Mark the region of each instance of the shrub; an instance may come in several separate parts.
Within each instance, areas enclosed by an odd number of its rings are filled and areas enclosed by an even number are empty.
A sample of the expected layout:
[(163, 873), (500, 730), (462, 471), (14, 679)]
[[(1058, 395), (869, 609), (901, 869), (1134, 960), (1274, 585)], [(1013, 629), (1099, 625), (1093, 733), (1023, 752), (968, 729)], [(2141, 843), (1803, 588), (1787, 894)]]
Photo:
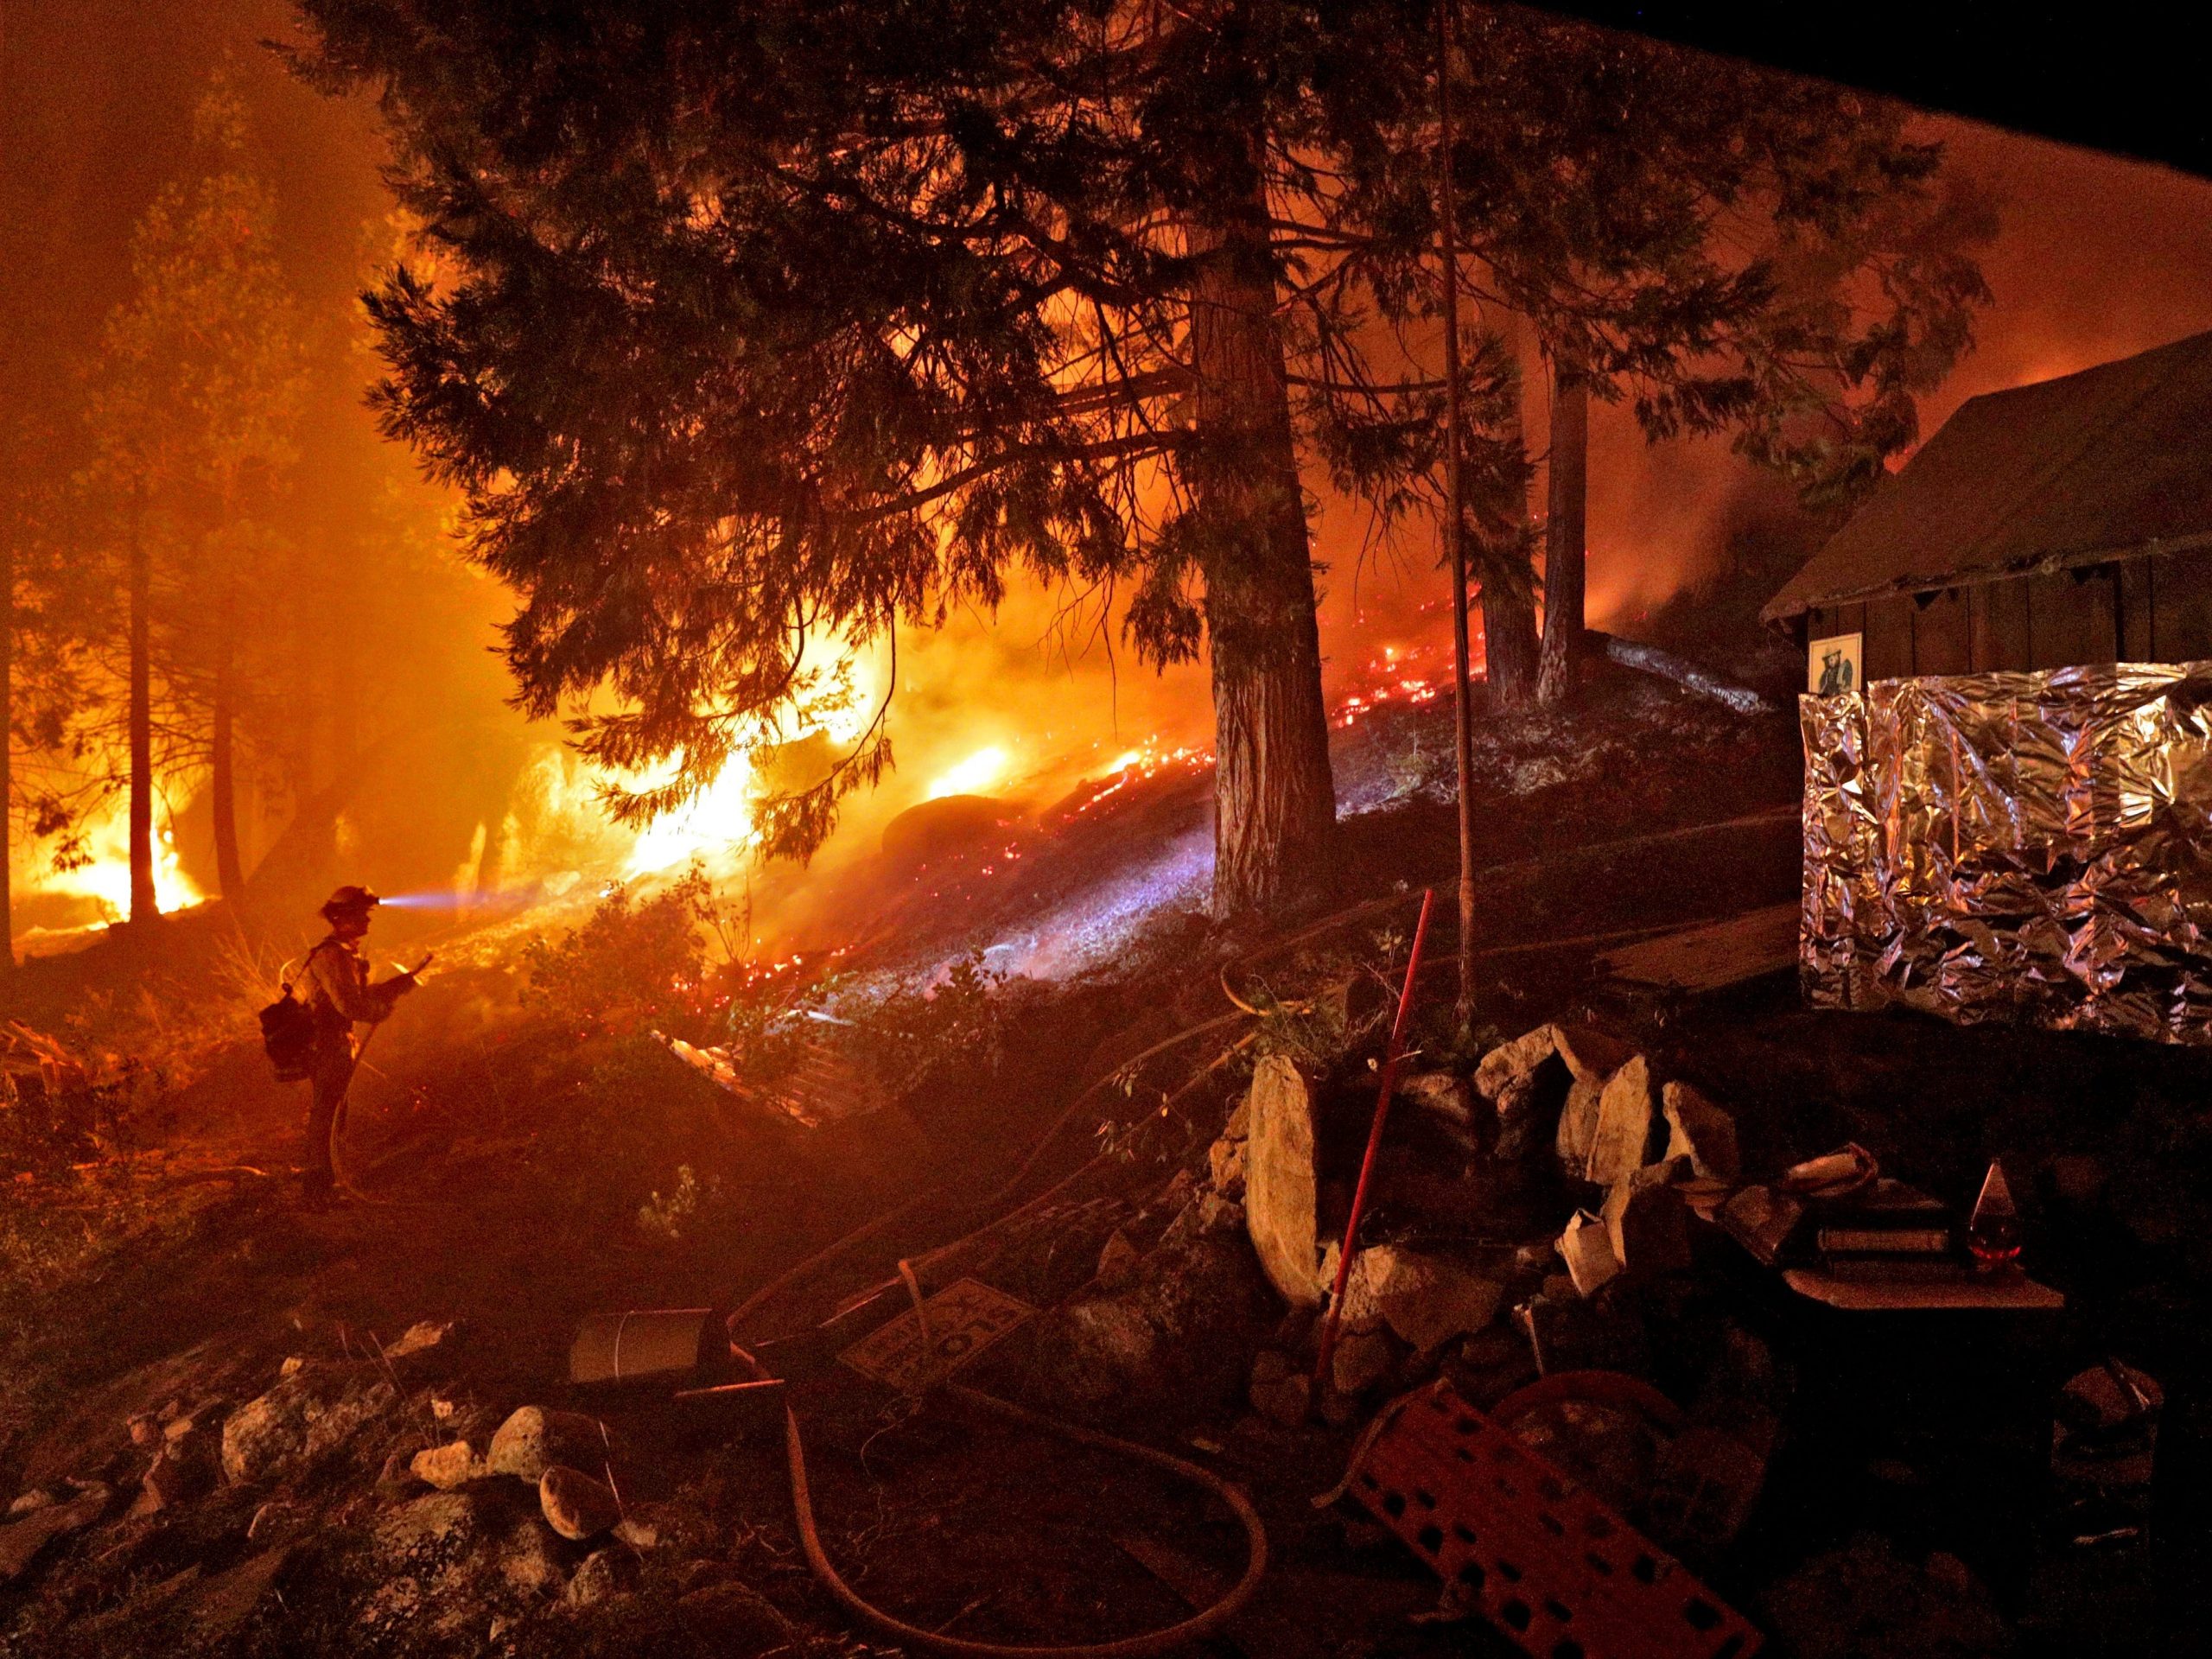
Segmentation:
[(609, 890), (580, 927), (556, 942), (537, 938), (524, 946), (524, 1003), (572, 1029), (626, 1033), (694, 1008), (706, 964), (702, 925), (715, 914), (712, 887), (703, 870), (696, 866), (669, 887), (641, 900), (628, 885)]

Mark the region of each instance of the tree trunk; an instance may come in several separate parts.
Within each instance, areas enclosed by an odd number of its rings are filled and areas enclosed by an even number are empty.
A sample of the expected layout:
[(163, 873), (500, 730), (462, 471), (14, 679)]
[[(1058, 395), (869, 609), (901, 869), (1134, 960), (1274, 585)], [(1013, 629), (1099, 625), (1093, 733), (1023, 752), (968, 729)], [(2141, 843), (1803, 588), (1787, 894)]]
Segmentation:
[[(1532, 584), (1526, 550), (1527, 505), (1524, 494), (1512, 517), (1520, 535), (1510, 549), (1486, 549), (1479, 573), (1488, 705), (1492, 713), (1513, 711), (1527, 705), (1535, 695), (1540, 656)], [(1502, 315), (1508, 348), (1516, 365), (1522, 360), (1523, 321), (1518, 314), (1507, 309)], [(1510, 419), (1510, 436), (1516, 445), (1524, 442), (1525, 426), (1517, 401)]]
[(235, 745), (236, 702), (236, 596), (234, 585), (226, 579), (218, 610), (212, 710), (210, 792), (219, 888), (233, 915), (245, 900), (245, 883), (237, 830)]
[(1335, 810), (1310, 550), (1291, 425), (1284, 356), (1274, 323), (1274, 286), (1259, 183), (1235, 218), (1194, 226), (1191, 245), (1198, 262), (1190, 295), (1196, 440), (1184, 471), (1196, 501), (1217, 733), (1215, 913), (1224, 919), (1269, 912), (1322, 882), (1335, 836)]
[(130, 921), (135, 925), (150, 926), (160, 916), (154, 878), (150, 700), (150, 554), (144, 537), (142, 500), (134, 499), (130, 517), (128, 581), (129, 627), (129, 795)]
[(1536, 696), (1541, 703), (1556, 704), (1572, 697), (1586, 646), (1587, 405), (1587, 382), (1572, 370), (1554, 369), (1550, 430), (1543, 637)]

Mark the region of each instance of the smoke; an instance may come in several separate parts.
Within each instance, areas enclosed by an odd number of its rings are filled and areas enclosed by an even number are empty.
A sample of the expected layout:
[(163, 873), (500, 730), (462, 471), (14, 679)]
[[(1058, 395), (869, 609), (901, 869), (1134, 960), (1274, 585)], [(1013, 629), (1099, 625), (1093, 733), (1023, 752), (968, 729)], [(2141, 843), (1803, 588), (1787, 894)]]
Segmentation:
[[(291, 27), (281, 0), (225, 0), (183, 10), (89, 0), (67, 15), (10, 12), (7, 48), (5, 299), (14, 356), (3, 394), (10, 404), (60, 404), (103, 314), (127, 290), (130, 227), (167, 176), (198, 86), (227, 54), (257, 124), (258, 165), (279, 201), (281, 255), (306, 307), (338, 318), (385, 213), (372, 110), (310, 94), (256, 44)], [(505, 597), (446, 559), (416, 594), (364, 594), (328, 623), (331, 637), (375, 668), (366, 733), (349, 738), (326, 718), (302, 729), (312, 787), (275, 796), (246, 826), (247, 860), (288, 902), (311, 906), (335, 872), (396, 893), (395, 908), (441, 914), (506, 893), (547, 892), (744, 844), (749, 779), (736, 776), (684, 818), (638, 835), (610, 826), (592, 778), (561, 748), (558, 729), (529, 726), (503, 702), (507, 686), (490, 648)], [(903, 632), (896, 643), (871, 641), (855, 663), (865, 704), (889, 693), (897, 767), (872, 794), (854, 799), (816, 868), (830, 875), (872, 858), (891, 819), (938, 796), (985, 792), (1015, 812), (1043, 810), (1139, 755), (1211, 748), (1211, 696), (1204, 663), (1154, 670), (1122, 645), (1111, 602), (1017, 586), (995, 616), (957, 613), (942, 631)], [(2212, 184), (2168, 172), (1942, 118), (1929, 122), (1960, 165), (1997, 192), (2003, 228), (1985, 264), (1997, 301), (1980, 326), (1980, 350), (1921, 410), (1929, 432), (1967, 396), (2068, 371), (2212, 327)], [(1648, 444), (1625, 407), (1598, 404), (1591, 411), (1589, 607), (1598, 626), (1625, 628), (1720, 564), (1750, 501), (1770, 513), (1775, 490), (1718, 440)], [(1430, 661), (1450, 629), (1432, 525), (1418, 521), (1378, 538), (1364, 512), (1312, 480), (1326, 694), (1334, 706), (1372, 691), (1408, 657)], [(373, 432), (359, 399), (372, 366), (342, 327), (317, 340), (318, 374), (289, 511), (308, 557), (340, 561), (364, 535), (433, 537), (443, 504)], [(112, 869), (64, 879), (17, 838), (18, 922), (113, 910)], [(215, 885), (201, 790), (179, 781), (174, 881), (205, 891)], [(803, 934), (810, 909), (805, 880), (772, 870), (754, 875), (762, 927)], [(827, 764), (839, 747), (831, 730), (804, 752)], [(1532, 443), (1544, 442), (1542, 398), (1529, 397)], [(42, 464), (73, 465), (66, 443)]]

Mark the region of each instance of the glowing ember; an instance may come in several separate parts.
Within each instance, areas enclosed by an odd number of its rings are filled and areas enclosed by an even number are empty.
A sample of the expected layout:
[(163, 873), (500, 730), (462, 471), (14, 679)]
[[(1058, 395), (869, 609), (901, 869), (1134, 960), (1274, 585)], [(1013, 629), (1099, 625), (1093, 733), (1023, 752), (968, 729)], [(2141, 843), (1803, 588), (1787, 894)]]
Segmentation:
[(978, 751), (941, 774), (929, 787), (926, 798), (936, 799), (953, 795), (982, 793), (1003, 779), (1009, 767), (1011, 757), (1002, 747), (992, 746)]

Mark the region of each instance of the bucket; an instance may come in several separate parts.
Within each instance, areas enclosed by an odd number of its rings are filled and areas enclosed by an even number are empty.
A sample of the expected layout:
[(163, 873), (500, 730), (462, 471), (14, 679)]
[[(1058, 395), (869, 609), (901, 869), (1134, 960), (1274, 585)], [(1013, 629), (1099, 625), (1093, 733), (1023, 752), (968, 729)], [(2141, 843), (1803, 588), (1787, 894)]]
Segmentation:
[(665, 1310), (637, 1310), (588, 1316), (579, 1329), (570, 1350), (570, 1381), (579, 1385), (688, 1377), (719, 1363), (727, 1349), (718, 1311), (709, 1307)]

